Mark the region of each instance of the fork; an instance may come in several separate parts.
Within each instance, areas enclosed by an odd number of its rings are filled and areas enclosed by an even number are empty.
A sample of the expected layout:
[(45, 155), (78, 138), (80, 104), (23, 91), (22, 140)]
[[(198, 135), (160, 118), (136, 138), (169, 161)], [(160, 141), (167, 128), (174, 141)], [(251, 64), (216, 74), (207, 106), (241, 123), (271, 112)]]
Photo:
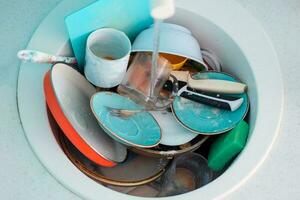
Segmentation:
[(106, 106), (106, 107), (113, 116), (124, 118), (128, 118), (133, 116), (139, 113), (149, 111), (145, 109), (130, 110), (126, 109), (122, 109), (114, 108)]

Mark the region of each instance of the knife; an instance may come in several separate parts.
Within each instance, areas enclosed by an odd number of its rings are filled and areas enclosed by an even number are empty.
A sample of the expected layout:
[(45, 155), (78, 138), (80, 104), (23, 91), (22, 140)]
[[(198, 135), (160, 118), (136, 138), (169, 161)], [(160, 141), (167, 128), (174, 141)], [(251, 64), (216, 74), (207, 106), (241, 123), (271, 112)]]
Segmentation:
[(225, 94), (223, 93), (230, 94), (240, 94), (244, 93), (247, 88), (247, 87), (245, 84), (241, 83), (224, 80), (210, 79), (200, 79), (196, 80), (192, 78), (190, 74), (189, 73), (187, 83), (189, 87), (199, 90), (204, 91), (214, 92), (218, 93), (219, 92)]
[(247, 88), (247, 86), (243, 83), (235, 82), (226, 80), (210, 79), (193, 79), (189, 71), (172, 71), (171, 73), (178, 81), (182, 81), (187, 83), (190, 88), (196, 89), (200, 91), (206, 92), (210, 92), (226, 94), (241, 94), (245, 92)]
[[(182, 81), (178, 81), (178, 90), (177, 95), (195, 102), (200, 103), (219, 108), (228, 110), (233, 111), (237, 110), (242, 104), (244, 100), (243, 98), (239, 97), (232, 96), (215, 93), (199, 91), (188, 86), (187, 82)], [(173, 82), (169, 80), (165, 83), (165, 84), (163, 88), (168, 91), (173, 91)]]

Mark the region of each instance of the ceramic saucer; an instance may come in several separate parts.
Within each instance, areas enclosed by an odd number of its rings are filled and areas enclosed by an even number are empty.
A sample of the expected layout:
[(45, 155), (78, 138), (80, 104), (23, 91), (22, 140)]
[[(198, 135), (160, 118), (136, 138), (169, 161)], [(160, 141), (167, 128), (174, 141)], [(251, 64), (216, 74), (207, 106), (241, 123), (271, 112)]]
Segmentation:
[(115, 93), (109, 92), (100, 92), (92, 96), (91, 103), (91, 107), (96, 118), (101, 126), (111, 137), (120, 142), (126, 145), (131, 146), (145, 148), (150, 148), (158, 145), (161, 139), (161, 130), (157, 122), (149, 112), (143, 112), (137, 113), (129, 117), (125, 117), (116, 116), (111, 112), (110, 108), (116, 109), (139, 110), (144, 108), (138, 105), (128, 98)]
[(111, 167), (125, 160), (127, 153), (126, 147), (115, 141), (108, 136), (98, 124), (91, 111), (89, 102), (91, 97), (96, 91), (96, 90), (83, 76), (70, 66), (60, 63), (53, 66), (52, 70), (47, 73), (44, 79), (44, 88), (46, 100), (48, 106), (55, 119), (67, 137), (80, 152), (94, 162), (102, 166)]
[[(199, 103), (194, 102), (181, 97), (176, 97), (172, 105), (172, 110), (174, 115), (180, 124), (189, 130), (199, 134), (209, 135), (213, 135), (223, 133), (230, 130), (234, 128), (238, 122), (242, 120), (246, 116), (248, 109), (249, 105), (249, 101), (248, 97), (246, 93), (242, 94), (234, 95), (238, 97), (242, 97), (244, 100), (241, 106), (237, 110), (233, 112), (213, 107)], [(202, 72), (194, 75), (193, 78), (196, 79), (216, 79), (223, 80), (239, 82), (235, 78), (230, 75), (224, 73), (216, 72)]]
[(151, 111), (152, 116), (154, 117), (159, 124), (161, 128), (162, 132), (162, 136), (160, 144), (161, 144), (169, 146), (177, 146), (185, 144), (197, 137), (197, 134), (194, 133), (186, 129), (179, 124), (174, 117), (171, 112), (163, 111)]

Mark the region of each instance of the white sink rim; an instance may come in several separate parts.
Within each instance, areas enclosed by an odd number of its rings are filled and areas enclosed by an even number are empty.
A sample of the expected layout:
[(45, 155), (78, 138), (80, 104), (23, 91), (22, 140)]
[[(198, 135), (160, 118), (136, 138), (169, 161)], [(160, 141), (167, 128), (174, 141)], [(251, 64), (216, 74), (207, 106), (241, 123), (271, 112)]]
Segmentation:
[[(244, 183), (256, 172), (268, 155), (279, 132), (283, 110), (283, 100), (284, 94), (279, 62), (270, 40), (256, 20), (251, 17), (237, 2), (233, 1), (224, 2), (197, 0), (188, 0), (190, 4), (187, 5), (187, 1), (177, 0), (176, 6), (196, 13), (208, 19), (229, 34), (232, 39), (239, 42), (239, 46), (244, 53), (250, 63), (253, 62), (269, 63), (264, 69), (252, 69), (258, 71), (263, 74), (272, 67), (272, 73), (269, 80), (256, 79), (257, 84), (261, 85), (258, 89), (258, 95), (259, 109), (257, 115), (257, 119), (253, 133), (268, 131), (269, 134), (263, 138), (258, 134), (254, 135), (244, 151), (235, 163), (218, 179), (206, 186), (190, 193), (169, 198), (172, 199), (192, 199), (200, 196), (204, 199), (220, 199), (239, 188)], [(18, 84), (18, 103), (20, 116), (26, 136), (33, 150), (42, 163), (53, 176), (69, 190), (86, 199), (97, 199), (97, 197), (104, 195), (112, 199), (142, 199), (139, 197), (134, 197), (114, 192), (100, 185), (84, 175), (69, 161), (60, 148), (53, 137), (49, 137), (49, 140), (45, 140), (43, 136), (51, 135), (52, 133), (48, 122), (43, 94), (42, 81), (42, 75), (49, 69), (50, 65), (45, 65), (41, 66), (37, 64), (23, 63), (20, 68)], [(89, 0), (85, 2), (81, 0), (64, 0), (48, 15), (38, 28), (32, 38), (27, 47), (29, 49), (35, 49), (55, 54), (66, 44), (66, 31), (62, 20), (65, 15), (93, 1)], [(250, 32), (257, 43), (261, 44), (267, 51), (265, 55), (258, 55), (253, 49), (253, 43), (244, 36)], [(38, 41), (45, 39), (44, 35), (51, 35), (52, 32), (56, 37), (54, 42), (42, 44)], [(274, 106), (271, 108), (268, 104), (271, 99)], [(253, 144), (259, 144), (259, 148), (254, 148)], [(214, 15), (214, 13), (222, 13), (222, 16)], [(40, 119), (39, 123), (35, 123), (34, 119)], [(31, 98), (31, 94), (39, 98)], [(227, 12), (224, 14), (224, 10), (231, 10)], [(57, 29), (61, 30), (57, 35)], [(30, 72), (34, 70), (34, 75)], [(33, 78), (28, 81), (28, 77)], [(269, 91), (265, 93), (268, 87)], [(239, 30), (236, 29), (238, 24)], [(214, 12), (210, 11), (214, 8)], [(258, 73), (257, 77), (261, 77)], [(267, 120), (268, 124), (264, 124)]]

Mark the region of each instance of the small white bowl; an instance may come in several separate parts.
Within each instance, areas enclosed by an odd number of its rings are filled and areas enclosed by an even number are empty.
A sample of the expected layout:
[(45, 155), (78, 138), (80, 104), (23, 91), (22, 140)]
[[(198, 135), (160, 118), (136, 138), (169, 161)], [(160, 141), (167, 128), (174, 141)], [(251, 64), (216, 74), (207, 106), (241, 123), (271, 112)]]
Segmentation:
[[(184, 27), (175, 24), (165, 23), (160, 23), (160, 39), (159, 52), (164, 53), (176, 55), (188, 58), (192, 60), (196, 61), (201, 64), (207, 69), (208, 69), (203, 59), (200, 46), (197, 40), (193, 36), (190, 30)], [(147, 29), (141, 32), (137, 37), (134, 42), (132, 46), (132, 52), (152, 52), (153, 50), (154, 25)]]

